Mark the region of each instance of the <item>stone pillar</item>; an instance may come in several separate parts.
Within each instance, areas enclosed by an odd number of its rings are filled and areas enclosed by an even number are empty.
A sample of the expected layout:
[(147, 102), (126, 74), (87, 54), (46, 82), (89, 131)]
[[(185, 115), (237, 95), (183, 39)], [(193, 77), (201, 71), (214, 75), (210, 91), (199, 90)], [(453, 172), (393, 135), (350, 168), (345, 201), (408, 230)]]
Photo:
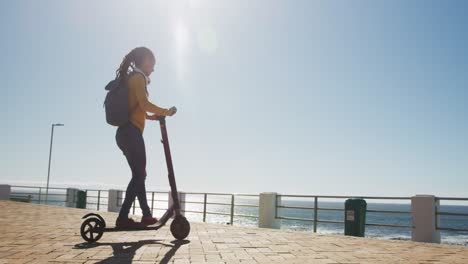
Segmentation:
[[(77, 197), (78, 189), (74, 188), (67, 188), (66, 191), (66, 202), (65, 206), (68, 207), (76, 208), (77, 201)], [(49, 192), (49, 199), (50, 197), (51, 196)]]
[[(260, 193), (259, 203), (259, 207), (258, 216), (259, 214), (258, 223), (258, 227), (263, 228), (273, 228), (278, 229), (281, 227), (281, 223), (280, 219), (276, 219), (276, 211), (277, 197), (277, 193), (271, 192)], [(280, 204), (281, 200), (278, 200), (278, 204)]]
[(108, 192), (108, 212), (119, 212), (123, 202), (122, 197), (123, 199), (123, 191), (114, 189), (110, 189)]
[(436, 211), (439, 206), (439, 201), (437, 201), (435, 196), (431, 195), (416, 195), (411, 198), (412, 224), (412, 240), (417, 242), (421, 242), (440, 243), (441, 240), (440, 233), (436, 228), (437, 222), (440, 222), (439, 216), (436, 215)]
[(11, 186), (9, 185), (4, 184), (0, 184), (0, 200), (8, 200), (10, 199), (11, 191)]
[[(178, 192), (178, 196), (180, 205), (181, 215), (185, 215), (185, 202), (182, 201), (185, 201), (186, 197), (185, 193), (181, 192)], [(170, 208), (173, 204), (173, 200), (171, 191), (169, 191), (168, 194), (168, 208)]]

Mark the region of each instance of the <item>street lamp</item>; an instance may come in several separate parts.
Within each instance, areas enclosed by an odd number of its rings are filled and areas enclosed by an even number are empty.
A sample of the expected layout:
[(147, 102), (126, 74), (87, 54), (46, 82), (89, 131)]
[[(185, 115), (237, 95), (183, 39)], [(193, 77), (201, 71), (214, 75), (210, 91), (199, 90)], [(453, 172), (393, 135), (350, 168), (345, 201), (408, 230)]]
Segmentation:
[(64, 126), (64, 124), (56, 123), (57, 124), (52, 124), (51, 131), (50, 151), (49, 154), (48, 172), (47, 178), (46, 195), (45, 202), (47, 205), (48, 197), (49, 182), (50, 172), (51, 163), (52, 147), (53, 141), (54, 127), (57, 126)]

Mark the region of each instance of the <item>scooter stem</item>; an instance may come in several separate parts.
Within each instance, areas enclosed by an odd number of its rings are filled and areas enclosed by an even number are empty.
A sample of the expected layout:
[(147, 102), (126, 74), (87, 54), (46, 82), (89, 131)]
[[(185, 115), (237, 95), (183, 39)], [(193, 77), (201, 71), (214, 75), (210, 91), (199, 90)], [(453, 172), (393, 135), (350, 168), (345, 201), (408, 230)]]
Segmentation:
[(164, 116), (161, 116), (156, 119), (159, 121), (161, 131), (162, 139), (161, 141), (164, 147), (165, 158), (168, 171), (168, 177), (171, 190), (171, 193), (173, 201), (173, 207), (175, 215), (180, 215), (180, 204), (175, 178), (174, 170), (172, 162), (171, 154), (170, 149), (168, 137), (165, 118)]

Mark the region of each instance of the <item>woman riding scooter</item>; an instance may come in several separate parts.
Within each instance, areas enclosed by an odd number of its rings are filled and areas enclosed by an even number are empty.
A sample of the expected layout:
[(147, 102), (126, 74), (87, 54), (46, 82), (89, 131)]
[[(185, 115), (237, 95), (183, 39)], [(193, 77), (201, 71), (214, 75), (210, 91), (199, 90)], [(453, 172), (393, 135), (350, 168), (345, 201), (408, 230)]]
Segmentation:
[[(125, 56), (120, 66), (116, 71), (117, 77), (127, 81), (129, 91), (128, 96), (129, 116), (130, 122), (117, 128), (116, 136), (117, 145), (121, 149), (127, 160), (132, 173), (132, 177), (126, 190), (126, 195), (116, 222), (116, 228), (129, 228), (144, 225), (152, 225), (156, 223), (157, 219), (153, 217), (147, 202), (145, 182), (146, 176), (146, 154), (143, 133), (146, 119), (155, 120), (159, 116), (171, 116), (175, 114), (177, 110), (174, 106), (168, 109), (159, 107), (148, 101), (148, 95), (147, 86), (150, 82), (149, 77), (154, 70), (156, 60), (152, 51), (145, 47), (139, 47), (134, 49)], [(132, 204), (137, 196), (138, 198), (143, 215), (141, 219), (141, 224), (128, 217), (128, 215)], [(149, 116), (147, 113), (153, 113)], [(128, 73), (131, 68), (132, 72)]]

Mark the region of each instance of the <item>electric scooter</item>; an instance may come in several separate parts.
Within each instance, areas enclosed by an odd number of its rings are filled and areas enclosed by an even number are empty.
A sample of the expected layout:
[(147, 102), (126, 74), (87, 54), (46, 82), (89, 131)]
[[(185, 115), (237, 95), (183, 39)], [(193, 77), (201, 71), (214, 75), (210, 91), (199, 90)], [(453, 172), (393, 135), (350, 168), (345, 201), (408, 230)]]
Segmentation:
[(186, 218), (180, 213), (180, 203), (176, 185), (174, 172), (167, 133), (165, 117), (163, 116), (157, 119), (159, 122), (161, 131), (162, 139), (161, 141), (164, 147), (165, 158), (168, 170), (168, 176), (173, 203), (155, 225), (127, 228), (107, 227), (104, 219), (98, 214), (92, 213), (87, 214), (81, 218), (85, 219), (82, 224), (80, 230), (81, 235), (84, 240), (90, 243), (98, 241), (102, 236), (104, 232), (134, 231), (153, 230), (157, 230), (165, 225), (170, 218), (174, 216), (174, 218), (170, 226), (170, 230), (172, 234), (176, 239), (181, 240), (185, 239), (190, 234), (190, 224)]

